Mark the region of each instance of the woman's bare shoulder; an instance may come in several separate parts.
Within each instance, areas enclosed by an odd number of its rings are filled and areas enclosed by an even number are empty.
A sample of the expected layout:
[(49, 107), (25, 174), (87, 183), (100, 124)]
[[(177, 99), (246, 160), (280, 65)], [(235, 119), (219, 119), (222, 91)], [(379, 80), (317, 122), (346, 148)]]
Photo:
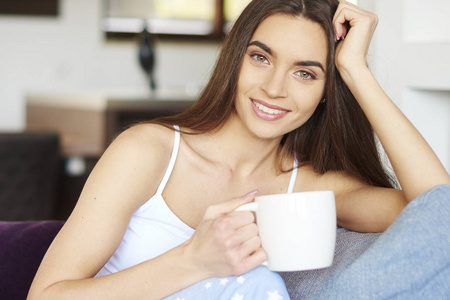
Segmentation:
[(142, 124), (135, 125), (129, 128), (124, 131), (116, 138), (112, 144), (116, 143), (120, 143), (121, 146), (133, 146), (149, 148), (156, 150), (166, 147), (171, 147), (173, 142), (174, 130), (168, 128), (161, 125), (149, 123), (140, 123)]
[(143, 123), (131, 127), (120, 134), (110, 146), (104, 155), (108, 155), (108, 152), (114, 152), (115, 155), (119, 154), (120, 155), (133, 165), (141, 165), (146, 167), (141, 169), (150, 172), (154, 171), (159, 172), (163, 170), (160, 168), (165, 168), (169, 160), (174, 141), (174, 130), (165, 127), (157, 124), (149, 124)]
[(111, 197), (115, 198), (119, 195), (127, 194), (126, 198), (130, 200), (131, 209), (136, 209), (135, 205), (139, 205), (150, 198), (156, 191), (158, 185), (161, 180), (169, 162), (174, 139), (174, 131), (159, 125), (153, 124), (141, 124), (132, 127), (121, 133), (111, 144), (105, 152), (94, 169), (85, 187), (86, 193), (93, 191), (99, 193), (105, 189)]
[(129, 128), (123, 132), (114, 140), (105, 153), (106, 156), (111, 152), (120, 152), (124, 157), (128, 157), (133, 160), (137, 160), (141, 163), (150, 163), (154, 166), (159, 161), (169, 157), (173, 146), (174, 136), (174, 130), (155, 124), (147, 124), (143, 123)]

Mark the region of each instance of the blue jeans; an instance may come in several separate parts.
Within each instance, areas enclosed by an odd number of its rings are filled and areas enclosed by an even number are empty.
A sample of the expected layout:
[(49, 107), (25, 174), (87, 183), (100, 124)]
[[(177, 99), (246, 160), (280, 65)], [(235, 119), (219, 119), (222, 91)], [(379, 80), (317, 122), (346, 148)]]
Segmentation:
[(450, 185), (441, 185), (421, 195), (407, 206), (391, 226), (382, 234), (364, 234), (351, 232), (341, 228), (338, 231), (335, 259), (332, 267), (325, 269), (305, 272), (281, 273), (286, 283), (292, 299), (435, 299), (450, 299)]

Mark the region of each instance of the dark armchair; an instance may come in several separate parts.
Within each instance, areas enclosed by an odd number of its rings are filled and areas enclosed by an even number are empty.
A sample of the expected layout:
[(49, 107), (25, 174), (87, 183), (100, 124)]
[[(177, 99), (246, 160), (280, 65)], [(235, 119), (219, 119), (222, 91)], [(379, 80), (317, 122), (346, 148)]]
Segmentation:
[(51, 132), (22, 132), (18, 133), (0, 133), (0, 220), (5, 221), (44, 220), (53, 218), (59, 173), (60, 154), (59, 151), (59, 137), (57, 133)]

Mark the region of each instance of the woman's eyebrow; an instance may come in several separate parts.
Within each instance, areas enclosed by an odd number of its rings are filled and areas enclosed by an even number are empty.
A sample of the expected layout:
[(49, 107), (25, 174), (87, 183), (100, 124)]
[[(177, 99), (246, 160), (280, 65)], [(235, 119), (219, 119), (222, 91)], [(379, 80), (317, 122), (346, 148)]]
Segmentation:
[(254, 45), (257, 46), (263, 50), (271, 55), (272, 55), (272, 51), (268, 46), (261, 42), (257, 41), (250, 42), (248, 46)]
[(300, 66), (307, 66), (318, 67), (325, 73), (324, 67), (323, 66), (320, 62), (316, 61), (298, 61), (300, 62), (296, 62), (295, 65)]
[[(301, 61), (295, 62), (295, 65), (298, 66), (309, 66), (316, 67), (320, 68), (325, 74), (325, 70), (323, 66), (320, 62), (316, 61), (311, 61), (307, 60), (309, 61)], [(269, 47), (265, 44), (259, 41), (252, 41), (254, 42), (250, 42), (248, 46), (252, 46), (252, 45), (256, 46), (260, 48), (266, 52), (271, 55), (273, 55), (271, 48)]]

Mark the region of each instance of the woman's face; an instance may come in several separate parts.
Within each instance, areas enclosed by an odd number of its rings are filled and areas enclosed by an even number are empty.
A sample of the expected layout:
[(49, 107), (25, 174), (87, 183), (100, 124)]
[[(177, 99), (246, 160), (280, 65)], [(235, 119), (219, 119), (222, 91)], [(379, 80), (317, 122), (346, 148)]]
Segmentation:
[(328, 47), (325, 32), (318, 24), (303, 18), (280, 14), (275, 14), (265, 19), (254, 32), (244, 56), (239, 76), (235, 103), (238, 117), (252, 133), (261, 138), (278, 138), (304, 124), (312, 115), (323, 96), (324, 91), (327, 54)]

